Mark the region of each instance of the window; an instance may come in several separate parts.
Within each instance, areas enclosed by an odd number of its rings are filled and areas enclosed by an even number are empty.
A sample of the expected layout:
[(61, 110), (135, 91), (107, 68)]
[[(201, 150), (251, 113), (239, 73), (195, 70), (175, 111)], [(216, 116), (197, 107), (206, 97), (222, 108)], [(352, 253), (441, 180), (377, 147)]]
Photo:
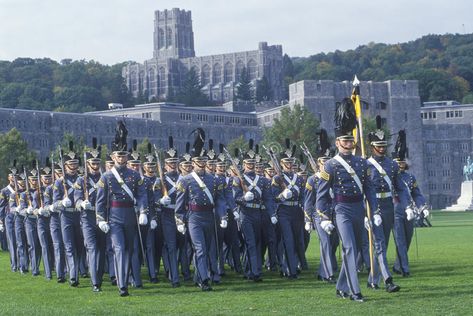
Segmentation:
[(222, 80), (222, 74), (221, 76), (222, 71), (222, 67), (218, 63), (213, 66), (213, 84), (220, 83)]
[(434, 170), (429, 170), (428, 173), (429, 177), (435, 177), (436, 175), (436, 171)]
[(224, 123), (224, 116), (216, 115), (214, 117), (214, 123)]
[(406, 111), (404, 114), (404, 121), (407, 122), (408, 120), (408, 114)]
[(388, 105), (384, 102), (378, 102), (376, 105), (376, 109), (385, 110), (386, 110), (387, 106)]
[(147, 119), (151, 119), (151, 113), (149, 112), (145, 113), (142, 113), (142, 118)]
[(449, 169), (446, 169), (442, 170), (442, 176), (446, 177), (449, 176), (450, 176), (450, 170)]
[(454, 117), (462, 117), (462, 111), (454, 111)]
[(224, 67), (224, 83), (228, 83), (232, 81), (233, 81), (233, 64), (229, 62), (227, 62)]
[(208, 115), (206, 114), (197, 114), (197, 120), (203, 122), (208, 122)]
[(369, 103), (365, 102), (366, 101), (361, 101), (363, 111), (364, 110), (369, 110)]
[(180, 113), (180, 120), (183, 121), (191, 121), (192, 119), (192, 115), (189, 113)]
[(429, 189), (432, 190), (436, 190), (437, 189), (437, 185), (434, 183), (429, 183)]
[(211, 73), (210, 66), (206, 64), (202, 67), (201, 80), (201, 85), (204, 86), (210, 83), (210, 71)]
[(235, 117), (231, 116), (233, 117), (229, 117), (229, 123), (232, 124), (240, 124), (240, 119), (239, 117)]

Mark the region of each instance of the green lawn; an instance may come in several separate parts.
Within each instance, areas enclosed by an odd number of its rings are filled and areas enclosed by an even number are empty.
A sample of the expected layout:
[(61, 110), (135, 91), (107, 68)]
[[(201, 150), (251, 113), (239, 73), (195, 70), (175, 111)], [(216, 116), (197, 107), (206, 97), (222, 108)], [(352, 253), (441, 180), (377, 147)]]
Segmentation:
[[(371, 291), (365, 288), (367, 273), (360, 274), (360, 281), (366, 302), (362, 304), (335, 298), (335, 286), (323, 284), (314, 277), (315, 270), (318, 264), (318, 244), (315, 233), (312, 233), (312, 240), (307, 254), (311, 270), (302, 272), (300, 279), (296, 281), (281, 279), (277, 273), (265, 273), (263, 282), (257, 284), (245, 281), (229, 270), (221, 285), (214, 286), (214, 292), (203, 293), (191, 283), (184, 284), (181, 288), (173, 289), (167, 283), (151, 284), (146, 282), (143, 290), (130, 289), (131, 297), (120, 298), (116, 288), (105, 282), (102, 293), (93, 294), (89, 285), (90, 279), (82, 279), (79, 288), (72, 288), (65, 284), (58, 284), (54, 281), (47, 281), (42, 277), (23, 276), (9, 271), (9, 261), (7, 253), (0, 252), (0, 315), (67, 314), (98, 315), (111, 314), (218, 314), (311, 315), (315, 314), (328, 315), (383, 315), (387, 314), (420, 315), (473, 315), (473, 213), (444, 213), (434, 212), (432, 218), (433, 228), (417, 228), (418, 256), (413, 242), (410, 253), (412, 278), (395, 277), (395, 282), (401, 286), (401, 292), (390, 294), (383, 290)], [(391, 240), (388, 259), (392, 263), (394, 256), (394, 245)]]

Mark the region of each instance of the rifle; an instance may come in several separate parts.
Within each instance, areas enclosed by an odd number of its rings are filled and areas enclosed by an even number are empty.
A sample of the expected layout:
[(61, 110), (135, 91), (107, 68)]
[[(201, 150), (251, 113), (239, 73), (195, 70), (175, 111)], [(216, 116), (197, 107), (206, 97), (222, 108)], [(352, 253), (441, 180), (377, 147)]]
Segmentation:
[(38, 162), (36, 159), (37, 180), (38, 181), (37, 190), (39, 206), (42, 208), (44, 205), (43, 206), (43, 201), (41, 187), (40, 171)]
[(164, 177), (163, 172), (161, 161), (159, 155), (159, 153), (155, 144), (153, 144), (157, 161), (157, 165), (158, 173), (160, 180), (161, 184), (161, 188), (163, 196), (168, 196), (168, 191), (166, 185), (164, 181)]
[(63, 181), (62, 181), (64, 192), (64, 198), (68, 198), (68, 192), (66, 184), (66, 178), (65, 180), (66, 175), (64, 165), (63, 159), (62, 150), (61, 146), (59, 144), (59, 149), (60, 165), (62, 173), (63, 177), (62, 175)]
[(248, 188), (238, 167), (236, 163), (231, 156), (226, 147), (223, 147), (223, 149), (224, 153), (231, 162), (232, 164), (233, 169), (240, 181), (242, 189), (244, 193), (248, 192)]
[(24, 166), (23, 168), (23, 172), (25, 179), (25, 185), (26, 191), (25, 189), (25, 194), (28, 204), (29, 207), (32, 207), (31, 199), (29, 190), (30, 190), (29, 184), (29, 180), (27, 176), (26, 168)]
[(83, 178), (84, 182), (84, 196), (85, 200), (89, 200), (88, 182), (88, 173), (86, 152), (84, 150), (84, 174)]
[(15, 190), (15, 198), (17, 207), (21, 206), (20, 205), (20, 199), (18, 191), (18, 185), (16, 176), (18, 171), (17, 170), (15, 166), (16, 165), (16, 161), (14, 161), (14, 166), (11, 171), (12, 171), (14, 184)]
[(299, 146), (308, 159), (309, 162), (314, 172), (317, 172), (319, 168), (315, 160), (309, 150), (304, 141), (302, 145)]
[(264, 144), (263, 147), (269, 157), (273, 165), (274, 170), (275, 170), (277, 175), (278, 175), (280, 180), (280, 184), (283, 188), (284, 190), (287, 187), (283, 179), (281, 166), (280, 166), (275, 154), (270, 148), (267, 148)]

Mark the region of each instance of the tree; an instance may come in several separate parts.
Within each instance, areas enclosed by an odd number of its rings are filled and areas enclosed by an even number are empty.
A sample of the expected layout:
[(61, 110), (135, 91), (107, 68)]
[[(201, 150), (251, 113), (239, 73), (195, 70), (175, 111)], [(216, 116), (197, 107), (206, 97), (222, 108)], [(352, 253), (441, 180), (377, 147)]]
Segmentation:
[(169, 101), (173, 101), (186, 104), (188, 106), (208, 106), (212, 104), (208, 97), (201, 91), (201, 87), (200, 80), (193, 67), (187, 72), (184, 83), (181, 89), (177, 93), (175, 97), (171, 97)]
[(264, 75), (262, 79), (257, 81), (256, 85), (255, 100), (258, 104), (259, 103), (263, 101), (267, 101), (271, 99), (271, 91), (269, 83), (266, 77)]
[(319, 122), (312, 113), (306, 107), (295, 104), (292, 109), (288, 107), (281, 110), (280, 117), (275, 119), (272, 127), (266, 128), (264, 130), (264, 138), (263, 143), (268, 147), (273, 147), (282, 152), (285, 148), (285, 139), (288, 138), (291, 140), (291, 144), (296, 144), (298, 153), (300, 150), (300, 144), (305, 143), (313, 155), (316, 156), (317, 148), (316, 133), (319, 132)]
[(245, 139), (243, 135), (242, 135), (239, 137), (231, 140), (226, 147), (230, 154), (233, 158), (240, 158), (238, 157), (234, 157), (235, 149), (239, 148), (238, 149), (242, 151), (246, 151), (248, 147), (248, 140)]
[(239, 81), (237, 85), (237, 91), (235, 97), (237, 100), (250, 101), (254, 98), (253, 97), (251, 81), (248, 74), (247, 69), (244, 67), (241, 72), (240, 80)]
[(4, 134), (0, 134), (0, 183), (2, 187), (8, 184), (7, 177), (9, 170), (13, 163), (13, 160), (16, 160), (17, 164), (17, 169), (22, 173), (21, 166), (31, 166), (32, 162), (36, 157), (35, 153), (29, 149), (27, 144), (22, 137), (20, 132), (14, 128), (8, 132)]

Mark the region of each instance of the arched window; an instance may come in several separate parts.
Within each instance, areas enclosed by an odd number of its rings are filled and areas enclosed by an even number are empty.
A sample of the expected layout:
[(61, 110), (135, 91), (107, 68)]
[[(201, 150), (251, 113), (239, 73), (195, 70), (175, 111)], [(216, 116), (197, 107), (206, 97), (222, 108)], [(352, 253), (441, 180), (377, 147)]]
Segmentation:
[(166, 93), (166, 78), (165, 69), (164, 67), (160, 67), (158, 73), (158, 95), (162, 95)]
[(211, 74), (210, 66), (207, 64), (206, 64), (202, 66), (201, 81), (201, 85), (204, 86), (210, 83), (210, 72)]
[(233, 78), (233, 64), (230, 62), (226, 62), (224, 68), (224, 83), (228, 83), (229, 82), (234, 81)]
[(172, 29), (168, 27), (166, 30), (166, 47), (169, 47), (173, 45), (172, 37), (173, 35)]
[(165, 37), (164, 30), (161, 28), (159, 28), (158, 31), (158, 49), (160, 49), (164, 48), (165, 44)]
[(222, 76), (221, 71), (222, 73), (222, 68), (220, 64), (219, 65), (218, 63), (213, 66), (213, 84), (216, 84), (221, 82), (222, 80)]
[(257, 64), (252, 58), (248, 63), (248, 71), (249, 79), (252, 80), (257, 78)]
[(150, 68), (148, 72), (149, 93), (149, 96), (156, 96), (157, 90), (157, 83), (156, 72), (154, 68)]
[(244, 67), (245, 67), (243, 62), (240, 59), (238, 62), (237, 60), (236, 68), (235, 81), (239, 82), (241, 78), (241, 74)]

